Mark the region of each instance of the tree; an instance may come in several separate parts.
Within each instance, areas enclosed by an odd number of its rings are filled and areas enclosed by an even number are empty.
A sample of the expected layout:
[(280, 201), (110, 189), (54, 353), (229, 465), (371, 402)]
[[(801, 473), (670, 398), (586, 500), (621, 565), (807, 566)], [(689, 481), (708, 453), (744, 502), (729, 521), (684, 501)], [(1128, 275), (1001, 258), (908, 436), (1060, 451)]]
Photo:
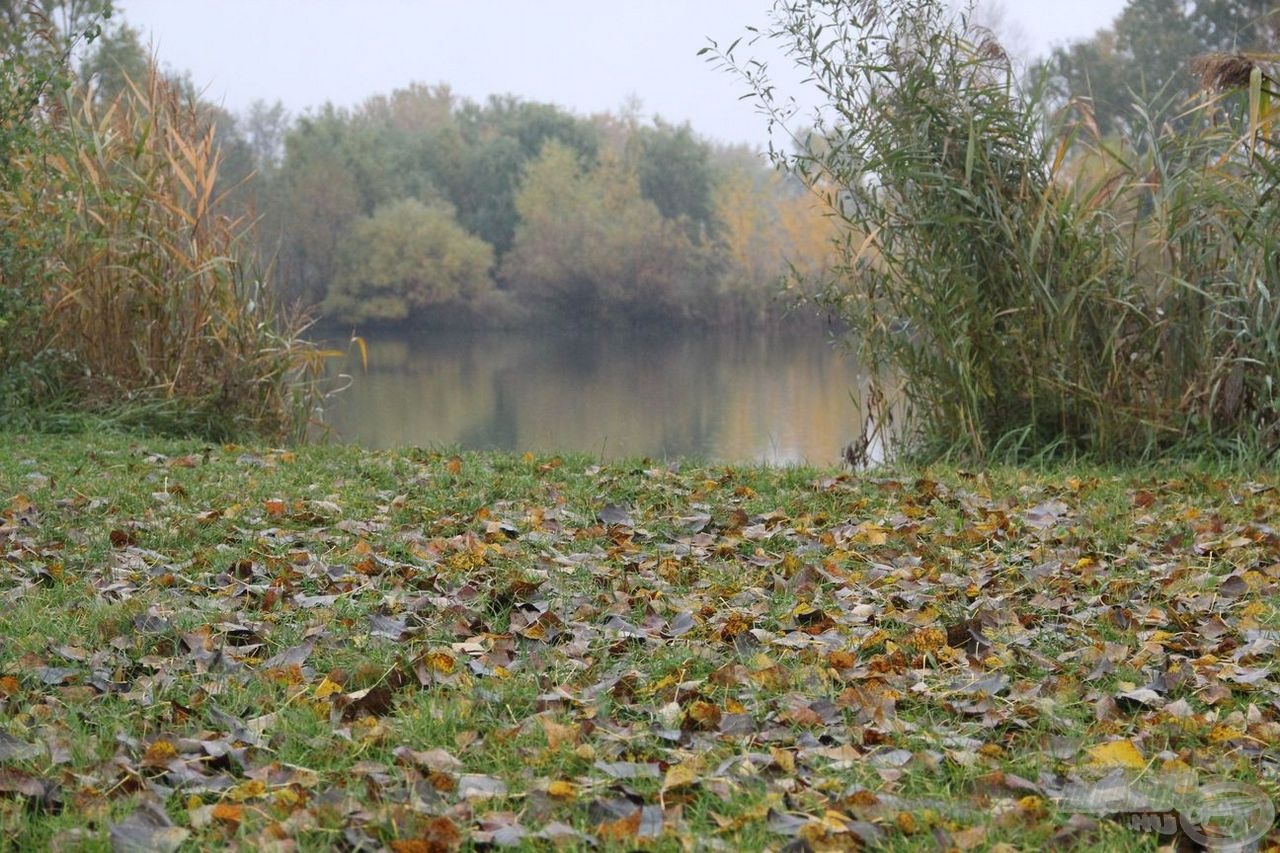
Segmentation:
[(274, 172), (280, 165), (284, 151), (284, 141), (290, 122), (290, 118), (282, 102), (278, 100), (270, 105), (261, 99), (256, 99), (250, 105), (247, 112), (241, 119), (243, 131), (256, 168), (260, 173)]
[(110, 17), (112, 3), (108, 0), (12, 0), (0, 0), (0, 56), (29, 56), (40, 54), (56, 59), (65, 59), (71, 49), (85, 35), (96, 36), (104, 20)]
[(337, 269), (336, 248), (357, 218), (366, 212), (362, 207), (360, 188), (343, 150), (347, 120), (345, 114), (327, 105), (319, 114), (301, 119), (285, 138), (286, 152), (275, 191), (279, 204), (267, 237), (281, 239), (279, 254), (281, 279), (290, 296), (308, 305), (318, 304), (324, 297)]
[(1280, 32), (1280, 9), (1270, 0), (1130, 0), (1110, 27), (1099, 31), (1093, 38), (1058, 48), (1041, 67), (1053, 94), (1062, 102), (1071, 97), (1091, 97), (1095, 118), (1102, 133), (1135, 136), (1146, 122), (1131, 108), (1135, 101), (1143, 105), (1156, 127), (1167, 121), (1178, 122), (1187, 101), (1198, 88), (1190, 70), (1191, 59), (1202, 53), (1248, 51), (1272, 49)]
[(790, 268), (807, 280), (822, 279), (833, 256), (833, 242), (837, 233), (836, 218), (824, 215), (820, 200), (799, 182), (774, 169), (766, 169), (752, 152), (732, 148), (717, 157), (720, 175), (713, 192), (719, 246), (727, 263), (721, 277), (722, 298), (748, 319), (758, 321), (767, 316), (772, 302), (781, 294), (781, 284)]
[(1208, 51), (1229, 52), (1273, 49), (1280, 41), (1280, 9), (1273, 0), (1196, 0), (1191, 18), (1192, 28), (1200, 44)]
[(138, 31), (123, 22), (104, 30), (101, 37), (96, 41), (79, 67), (79, 76), (83, 84), (93, 86), (95, 95), (100, 103), (109, 103), (128, 89), (128, 81), (141, 86), (147, 79), (152, 62), (149, 52), (144, 48)]
[(350, 323), (412, 320), (437, 307), (471, 301), (491, 288), (492, 247), (466, 232), (457, 222), (452, 210), (442, 204), (428, 206), (414, 199), (402, 199), (379, 208), (372, 216), (358, 219), (340, 244), (338, 268), (324, 305), (325, 314)]
[(513, 244), (518, 219), (515, 199), (526, 164), (538, 156), (550, 140), (570, 148), (585, 164), (594, 160), (599, 146), (598, 136), (592, 125), (553, 105), (528, 102), (511, 96), (493, 96), (481, 107), (472, 103), (463, 104), (457, 115), (465, 151), (462, 166), (463, 181), (456, 185), (451, 199), (458, 208), (460, 221), (470, 230), (492, 244), (501, 258)]
[(708, 254), (692, 244), (679, 226), (663, 217), (656, 205), (642, 194), (638, 175), (617, 154), (606, 152), (595, 167), (586, 168), (575, 151), (557, 142), (548, 142), (539, 158), (529, 165), (515, 202), (520, 217), (512, 250), (503, 263), (502, 277), (515, 291), (549, 303), (566, 315), (592, 322), (632, 322), (648, 318), (686, 316), (708, 306), (696, 304), (693, 293), (707, 278)]
[(645, 197), (653, 201), (665, 218), (683, 221), (687, 233), (695, 240), (705, 238), (714, 221), (713, 180), (710, 162), (710, 145), (696, 137), (688, 123), (674, 128), (658, 119), (653, 127), (640, 129), (637, 134), (639, 147), (638, 172), (641, 189)]

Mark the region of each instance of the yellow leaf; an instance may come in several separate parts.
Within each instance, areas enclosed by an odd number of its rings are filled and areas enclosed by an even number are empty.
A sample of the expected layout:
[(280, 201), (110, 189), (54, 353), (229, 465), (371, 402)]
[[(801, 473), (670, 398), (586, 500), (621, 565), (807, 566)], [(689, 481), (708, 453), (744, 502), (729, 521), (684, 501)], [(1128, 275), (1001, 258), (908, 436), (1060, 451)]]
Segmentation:
[(255, 798), (262, 796), (266, 791), (266, 784), (260, 780), (252, 779), (231, 788), (227, 793), (228, 798), (237, 802)]
[(1119, 766), (1134, 769), (1145, 768), (1146, 762), (1138, 748), (1130, 740), (1119, 740), (1093, 746), (1087, 752), (1092, 766), (1099, 767)]
[(680, 677), (673, 673), (663, 677), (646, 688), (647, 693), (654, 694), (676, 685), (680, 682)]
[(877, 546), (886, 544), (888, 531), (884, 528), (869, 522), (863, 522), (856, 529), (851, 541), (856, 543)]
[(697, 781), (701, 772), (701, 763), (690, 760), (669, 766), (664, 777), (662, 788), (663, 792), (689, 786)]
[(577, 788), (572, 782), (565, 780), (553, 780), (547, 787), (547, 794), (554, 799), (567, 801), (576, 798), (577, 794)]
[(282, 788), (274, 794), (272, 800), (275, 805), (291, 809), (297, 806), (302, 801), (302, 797), (297, 791), (292, 788)]
[(162, 739), (156, 741), (149, 746), (144, 755), (142, 762), (145, 766), (154, 767), (163, 767), (178, 756), (177, 750), (173, 743), (167, 740)]
[(448, 675), (455, 671), (456, 667), (456, 661), (450, 652), (442, 650), (436, 650), (430, 652), (425, 656), (424, 660), (431, 670), (441, 674)]
[(334, 694), (343, 692), (343, 687), (325, 676), (315, 689), (315, 694), (316, 698), (322, 699)]
[(563, 725), (545, 717), (540, 717), (539, 721), (545, 733), (549, 750), (557, 750), (563, 745), (575, 745), (580, 736), (580, 728), (577, 724)]
[(795, 773), (796, 769), (794, 754), (783, 749), (775, 747), (770, 747), (770, 755), (775, 766), (782, 772), (789, 775)]

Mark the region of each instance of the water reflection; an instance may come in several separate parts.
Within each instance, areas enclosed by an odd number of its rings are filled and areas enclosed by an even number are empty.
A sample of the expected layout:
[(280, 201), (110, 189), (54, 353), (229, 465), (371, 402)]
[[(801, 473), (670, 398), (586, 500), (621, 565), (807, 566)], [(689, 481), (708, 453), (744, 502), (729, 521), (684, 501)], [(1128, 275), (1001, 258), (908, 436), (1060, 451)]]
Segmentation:
[(604, 458), (692, 456), (727, 461), (837, 463), (841, 449), (856, 432), (857, 412), (852, 397), (860, 377), (847, 358), (816, 334), (693, 333), (668, 335), (508, 332), (427, 333), (402, 337), (380, 332), (369, 335), (369, 371), (364, 374), (354, 356), (343, 369), (355, 376), (355, 384), (332, 405), (329, 416), (341, 439), (372, 447), (460, 445), (471, 449), (584, 451)]

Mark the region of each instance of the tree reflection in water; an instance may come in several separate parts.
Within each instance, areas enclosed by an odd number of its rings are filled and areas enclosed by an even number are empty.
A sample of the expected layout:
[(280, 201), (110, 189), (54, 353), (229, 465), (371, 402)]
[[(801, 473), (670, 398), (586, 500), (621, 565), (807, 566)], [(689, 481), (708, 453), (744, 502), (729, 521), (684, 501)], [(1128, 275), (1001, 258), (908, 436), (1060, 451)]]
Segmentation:
[(607, 458), (688, 456), (735, 462), (838, 464), (841, 449), (857, 433), (858, 413), (852, 396), (860, 384), (859, 370), (818, 335), (713, 331), (647, 335), (635, 333), (427, 332), (413, 335), (379, 332), (367, 334), (370, 366), (365, 374), (354, 359), (342, 368), (356, 380), (330, 407), (330, 419), (340, 439), (372, 447), (459, 445), (468, 449), (586, 452)]

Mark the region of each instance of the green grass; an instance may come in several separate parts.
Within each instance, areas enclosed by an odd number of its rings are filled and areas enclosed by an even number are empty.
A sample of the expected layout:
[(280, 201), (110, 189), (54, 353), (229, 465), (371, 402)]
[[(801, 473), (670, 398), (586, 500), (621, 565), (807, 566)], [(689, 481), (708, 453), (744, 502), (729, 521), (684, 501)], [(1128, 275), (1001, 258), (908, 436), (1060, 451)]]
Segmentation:
[[(1204, 781), (1226, 777), (1280, 792), (1272, 763), (1280, 737), (1267, 641), (1280, 627), (1276, 474), (1182, 465), (1161, 469), (913, 469), (853, 475), (824, 471), (460, 453), (308, 447), (287, 451), (124, 436), (0, 435), (0, 734), (0, 820), (12, 849), (110, 849), (109, 833), (147, 800), (160, 803), (190, 850), (237, 843), (257, 849), (287, 838), (305, 850), (365, 842), (401, 850), (448, 849), (519, 835), (522, 847), (547, 847), (537, 833), (594, 839), (605, 849), (679, 849), (690, 836), (735, 849), (780, 848), (799, 836), (816, 849), (846, 849), (874, 825), (884, 849), (1049, 847), (1072, 817), (1053, 797), (1066, 775), (1088, 773), (1090, 747), (1132, 740), (1147, 774), (1190, 768)], [(1161, 839), (1100, 817), (1068, 842), (1080, 850), (1156, 849)], [(609, 504), (627, 509), (631, 525), (600, 525), (596, 515)], [(1159, 680), (1150, 706), (1123, 695)], [(993, 678), (991, 696), (963, 689), (977, 678)], [(982, 646), (966, 643), (967, 620), (981, 625)]]

